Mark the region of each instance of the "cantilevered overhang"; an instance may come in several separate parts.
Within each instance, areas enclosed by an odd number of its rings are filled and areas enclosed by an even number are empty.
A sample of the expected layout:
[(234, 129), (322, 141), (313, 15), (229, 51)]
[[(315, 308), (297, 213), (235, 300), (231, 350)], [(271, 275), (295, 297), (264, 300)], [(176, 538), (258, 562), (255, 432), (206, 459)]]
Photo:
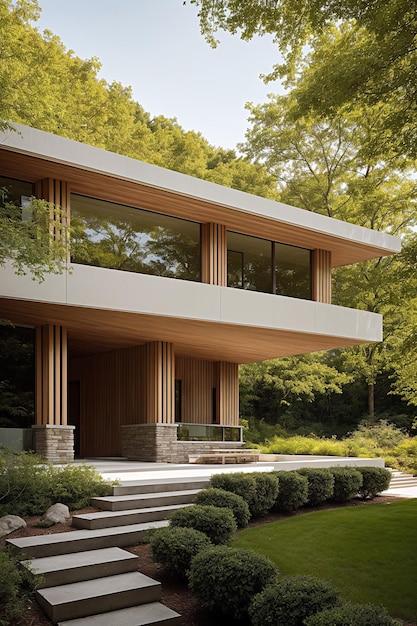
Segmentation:
[(382, 319), (380, 315), (326, 304), (217, 286), (79, 265), (74, 265), (72, 274), (51, 275), (40, 285), (29, 278), (15, 276), (10, 266), (0, 270), (0, 318), (10, 318), (14, 323), (31, 325), (60, 324), (68, 329), (70, 349), (75, 353), (92, 353), (123, 348), (157, 340), (172, 342), (177, 355), (242, 363), (382, 340)]
[(400, 240), (396, 237), (337, 220), (185, 175), (18, 124), (14, 124), (18, 132), (0, 132), (0, 170), (2, 175), (36, 181), (47, 177), (60, 179), (68, 181), (73, 192), (172, 215), (199, 222), (217, 222), (225, 225), (228, 229), (311, 249), (331, 250), (333, 267), (350, 264), (399, 252), (401, 247)]

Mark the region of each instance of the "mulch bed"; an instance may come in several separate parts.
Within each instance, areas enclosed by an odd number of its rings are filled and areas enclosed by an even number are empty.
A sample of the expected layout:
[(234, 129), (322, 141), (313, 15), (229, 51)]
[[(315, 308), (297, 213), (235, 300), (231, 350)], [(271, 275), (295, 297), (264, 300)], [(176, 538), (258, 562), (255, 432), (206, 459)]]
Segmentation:
[[(144, 574), (162, 583), (162, 602), (179, 613), (182, 617), (181, 622), (182, 626), (213, 626), (213, 618), (204, 613), (197, 601), (185, 584), (178, 582), (164, 572), (163, 568), (153, 561), (148, 544), (141, 544), (127, 549), (138, 556), (138, 570)], [(58, 524), (47, 529), (35, 527), (39, 516), (25, 518), (27, 528), (18, 530), (4, 538), (0, 539), (0, 545), (4, 545), (5, 539), (72, 531), (76, 530), (69, 524)], [(51, 626), (52, 622), (47, 618), (34, 600), (30, 605), (20, 621), (19, 626)], [(302, 509), (290, 515), (295, 516), (316, 510), (322, 510), (338, 508), (348, 506), (366, 506), (368, 502), (357, 500), (346, 504), (332, 505), (316, 508)], [(248, 525), (251, 527), (288, 518), (290, 516), (272, 513), (261, 519), (253, 521)], [(400, 500), (396, 497), (381, 496), (368, 503), (388, 504)], [(84, 513), (96, 511), (92, 507), (72, 513)], [(403, 622), (403, 626), (417, 626), (416, 624), (409, 622)], [(216, 618), (216, 626), (223, 626), (222, 622)], [(229, 619), (227, 625), (232, 626)]]

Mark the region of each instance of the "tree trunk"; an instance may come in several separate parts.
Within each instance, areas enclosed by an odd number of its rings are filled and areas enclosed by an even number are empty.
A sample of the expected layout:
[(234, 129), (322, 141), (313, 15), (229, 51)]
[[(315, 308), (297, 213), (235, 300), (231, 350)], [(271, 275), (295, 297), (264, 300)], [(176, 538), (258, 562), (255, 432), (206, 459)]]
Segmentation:
[(375, 411), (375, 387), (374, 383), (368, 383), (368, 415), (371, 423), (375, 422), (374, 421)]

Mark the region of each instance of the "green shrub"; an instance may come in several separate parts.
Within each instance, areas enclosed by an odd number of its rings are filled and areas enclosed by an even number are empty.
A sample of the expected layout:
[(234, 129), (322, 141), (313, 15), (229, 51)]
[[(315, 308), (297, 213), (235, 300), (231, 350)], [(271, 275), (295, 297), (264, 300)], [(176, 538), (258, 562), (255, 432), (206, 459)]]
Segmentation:
[(279, 491), (273, 509), (278, 511), (289, 512), (295, 511), (308, 502), (308, 482), (307, 478), (294, 471), (278, 471), (274, 473), (278, 476), (279, 484)]
[(202, 505), (209, 505), (231, 509), (235, 519), (237, 527), (240, 528), (247, 526), (250, 518), (250, 513), (248, 504), (242, 497), (234, 493), (222, 489), (212, 488), (207, 488), (200, 491), (195, 498), (195, 503)]
[(210, 540), (214, 544), (223, 544), (229, 542), (237, 528), (233, 514), (230, 509), (211, 506), (193, 505), (179, 509), (172, 514), (170, 518), (170, 527), (188, 527), (203, 532)]
[(278, 491), (278, 479), (269, 472), (238, 472), (229, 474), (217, 474), (212, 476), (209, 483), (211, 487), (223, 489), (241, 496), (248, 504), (252, 517), (260, 517), (266, 514), (272, 507), (276, 499)]
[(185, 579), (193, 557), (202, 550), (207, 548), (212, 545), (206, 534), (192, 528), (182, 527), (166, 527), (157, 529), (152, 534), (150, 545), (154, 561), (161, 564), (169, 573), (182, 579)]
[(305, 576), (292, 576), (277, 580), (266, 588), (254, 598), (249, 610), (253, 626), (264, 626), (268, 625), (279, 626), (302, 626), (306, 617), (328, 608), (338, 605), (341, 601), (337, 592), (331, 584), (316, 578)]
[(236, 494), (242, 497), (247, 502), (250, 508), (250, 503), (255, 498), (256, 492), (256, 484), (253, 476), (254, 472), (249, 473), (239, 472), (234, 473), (226, 473), (216, 474), (211, 477), (209, 484), (210, 487), (222, 489)]
[(255, 495), (249, 503), (250, 512), (253, 517), (261, 517), (266, 515), (271, 510), (275, 503), (279, 490), (279, 483), (276, 473), (268, 472), (255, 472), (252, 474), (255, 481)]
[(362, 486), (363, 481), (361, 472), (354, 468), (350, 467), (335, 467), (330, 469), (334, 479), (334, 485), (333, 500), (340, 503), (347, 501), (358, 495), (359, 490)]
[(19, 561), (19, 557), (4, 549), (0, 549), (0, 626), (7, 626), (16, 623), (18, 619), (26, 609), (30, 599), (37, 586), (37, 578), (28, 570), (20, 566)]
[(68, 505), (70, 509), (74, 510), (88, 505), (91, 497), (111, 494), (112, 487), (110, 483), (104, 481), (95, 468), (86, 465), (74, 466), (55, 467), (47, 463), (38, 456), (31, 453), (18, 453), (2, 448), (0, 452), (0, 494), (0, 515), (11, 513), (18, 515), (36, 515), (44, 513), (52, 504), (59, 502)]
[(308, 506), (319, 506), (332, 498), (334, 486), (334, 478), (329, 469), (323, 468), (304, 468), (296, 471), (301, 475), (306, 477), (308, 481)]
[(305, 626), (400, 626), (400, 622), (391, 618), (383, 607), (379, 607), (372, 605), (360, 605), (348, 603), (345, 605), (322, 611), (313, 616), (309, 617), (305, 622)]
[(247, 612), (253, 596), (263, 590), (277, 575), (277, 570), (275, 566), (268, 558), (249, 550), (228, 548), (224, 546), (218, 546), (201, 552), (193, 559), (189, 574), (190, 587), (203, 607), (216, 615), (239, 620), (248, 619)]
[(391, 476), (391, 472), (385, 468), (371, 467), (358, 467), (358, 469), (362, 475), (363, 482), (359, 492), (360, 496), (364, 499), (371, 499), (389, 487)]

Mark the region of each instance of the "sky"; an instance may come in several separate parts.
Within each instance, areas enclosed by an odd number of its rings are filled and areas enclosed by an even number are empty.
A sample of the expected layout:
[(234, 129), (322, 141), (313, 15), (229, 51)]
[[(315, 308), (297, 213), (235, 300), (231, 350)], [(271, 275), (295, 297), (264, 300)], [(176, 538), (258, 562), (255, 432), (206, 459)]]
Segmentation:
[(261, 103), (266, 102), (268, 93), (282, 92), (279, 83), (264, 84), (259, 75), (270, 71), (280, 57), (271, 37), (267, 36), (244, 43), (237, 35), (219, 33), (220, 45), (215, 49), (210, 48), (200, 33), (196, 7), (183, 0), (38, 0), (42, 11), (41, 18), (34, 25), (41, 31), (48, 29), (59, 36), (66, 48), (74, 51), (75, 55), (84, 59), (97, 57), (103, 65), (99, 77), (109, 82), (116, 81), (133, 88), (133, 97), (153, 116), (162, 115), (175, 118), (184, 129), (198, 131), (214, 146), (235, 149), (237, 143), (244, 141), (248, 114), (244, 107), (246, 102)]

